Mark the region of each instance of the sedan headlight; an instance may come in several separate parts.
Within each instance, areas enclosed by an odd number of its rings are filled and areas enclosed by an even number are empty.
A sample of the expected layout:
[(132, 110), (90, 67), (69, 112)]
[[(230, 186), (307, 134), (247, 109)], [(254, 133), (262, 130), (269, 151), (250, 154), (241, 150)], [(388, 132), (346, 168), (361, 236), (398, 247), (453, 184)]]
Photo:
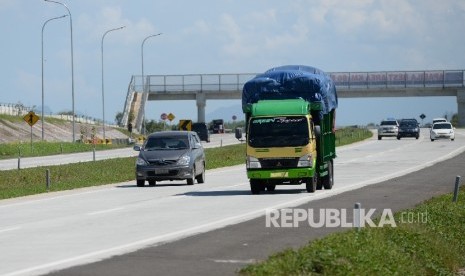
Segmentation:
[(148, 163), (142, 158), (138, 157), (136, 161), (136, 165), (143, 166), (148, 165)]
[(183, 155), (177, 162), (178, 165), (189, 165), (190, 160), (190, 156), (186, 155)]
[(254, 157), (250, 156), (247, 156), (246, 163), (246, 168), (250, 169), (254, 169), (261, 168), (261, 165), (258, 159)]
[(297, 167), (312, 167), (313, 159), (312, 161), (312, 156), (311, 154), (307, 154), (301, 157), (300, 157), (298, 162)]

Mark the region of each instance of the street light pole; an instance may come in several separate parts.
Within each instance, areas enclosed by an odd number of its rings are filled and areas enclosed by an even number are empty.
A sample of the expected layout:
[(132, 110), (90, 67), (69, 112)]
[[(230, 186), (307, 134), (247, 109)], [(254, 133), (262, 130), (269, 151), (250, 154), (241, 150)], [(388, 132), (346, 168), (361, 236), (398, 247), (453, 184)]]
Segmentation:
[(58, 4), (64, 6), (68, 12), (68, 13), (70, 20), (70, 27), (71, 47), (71, 73), (72, 101), (72, 141), (75, 142), (75, 113), (74, 94), (74, 66), (73, 55), (74, 57), (73, 50), (73, 39), (72, 18), (70, 10), (66, 5), (66, 4), (56, 1), (50, 0), (44, 0), (44, 1)]
[(52, 18), (45, 21), (42, 28), (41, 43), (41, 51), (42, 57), (41, 55), (42, 67), (42, 99), (41, 118), (41, 123), (42, 127), (41, 131), (42, 136), (42, 140), (44, 140), (44, 119), (45, 121), (44, 112), (44, 29), (46, 25), (49, 21), (66, 17), (68, 15), (63, 15), (61, 16)]
[(146, 88), (144, 77), (144, 44), (146, 40), (152, 37), (158, 36), (162, 34), (163, 33), (157, 33), (159, 34), (155, 34), (147, 36), (143, 41), (141, 45), (141, 57), (142, 63), (141, 61), (142, 69), (142, 83), (144, 103), (143, 109), (143, 113), (142, 130), (143, 134), (146, 134), (145, 116), (145, 107), (146, 101), (148, 97), (147, 93)]
[(126, 26), (122, 26), (122, 27), (111, 29), (105, 32), (102, 37), (101, 44), (101, 61), (102, 85), (102, 98), (103, 126), (103, 137), (104, 141), (106, 139), (105, 132), (105, 110), (104, 91), (104, 63), (103, 52), (104, 54), (103, 48), (103, 44), (105, 36), (110, 32), (123, 29)]

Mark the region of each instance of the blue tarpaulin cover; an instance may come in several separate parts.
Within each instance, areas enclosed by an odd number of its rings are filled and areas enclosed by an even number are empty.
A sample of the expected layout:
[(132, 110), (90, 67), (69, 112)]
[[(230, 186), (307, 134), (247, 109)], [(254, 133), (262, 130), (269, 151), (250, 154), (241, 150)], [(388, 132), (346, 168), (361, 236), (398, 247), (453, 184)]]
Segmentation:
[(247, 112), (247, 107), (260, 100), (273, 99), (293, 99), (300, 98), (313, 103), (321, 103), (322, 108), (321, 112), (326, 115), (332, 110), (337, 108), (338, 100), (335, 86), (329, 75), (317, 68), (309, 66), (299, 65), (286, 65), (269, 69), (264, 73), (258, 75), (250, 81), (246, 82), (243, 88), (242, 99), (242, 107), (244, 112)]

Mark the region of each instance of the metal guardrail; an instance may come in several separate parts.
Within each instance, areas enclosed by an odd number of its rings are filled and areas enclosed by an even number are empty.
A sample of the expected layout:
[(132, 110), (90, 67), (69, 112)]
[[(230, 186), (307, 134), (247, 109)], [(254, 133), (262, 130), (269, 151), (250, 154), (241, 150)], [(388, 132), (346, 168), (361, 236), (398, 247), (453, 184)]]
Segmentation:
[(373, 72), (328, 73), (335, 83), (336, 87), (348, 89), (353, 88), (361, 89), (380, 88), (417, 88), (464, 87), (464, 81), (465, 71), (461, 70), (436, 70), (432, 71), (397, 71)]
[[(335, 83), (336, 87), (347, 89), (354, 88), (358, 89), (383, 88), (395, 88), (408, 87), (406, 88), (430, 87), (434, 88), (441, 87), (465, 87), (465, 70), (432, 70), (430, 71), (391, 71), (369, 72), (332, 72), (328, 73)], [(153, 75), (145, 76), (147, 83), (149, 92), (185, 92), (208, 91), (241, 91), (244, 84), (258, 74), (254, 73), (242, 73), (240, 74), (201, 74), (179, 75)], [(141, 76), (134, 76), (132, 84), (135, 91), (142, 92), (142, 80)]]

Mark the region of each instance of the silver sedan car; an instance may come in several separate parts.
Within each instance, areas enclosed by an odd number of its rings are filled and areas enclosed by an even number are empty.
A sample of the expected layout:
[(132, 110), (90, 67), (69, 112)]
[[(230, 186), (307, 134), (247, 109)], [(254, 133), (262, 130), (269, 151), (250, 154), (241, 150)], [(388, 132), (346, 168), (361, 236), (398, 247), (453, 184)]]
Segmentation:
[(206, 164), (204, 151), (197, 133), (190, 131), (166, 131), (150, 134), (145, 142), (142, 146), (135, 146), (134, 150), (139, 151), (139, 155), (136, 161), (136, 174), (137, 186), (142, 187), (147, 180), (150, 186), (155, 186), (157, 181), (174, 180), (186, 180), (188, 185), (193, 185), (195, 180), (199, 183), (204, 183), (205, 179), (205, 166)]

